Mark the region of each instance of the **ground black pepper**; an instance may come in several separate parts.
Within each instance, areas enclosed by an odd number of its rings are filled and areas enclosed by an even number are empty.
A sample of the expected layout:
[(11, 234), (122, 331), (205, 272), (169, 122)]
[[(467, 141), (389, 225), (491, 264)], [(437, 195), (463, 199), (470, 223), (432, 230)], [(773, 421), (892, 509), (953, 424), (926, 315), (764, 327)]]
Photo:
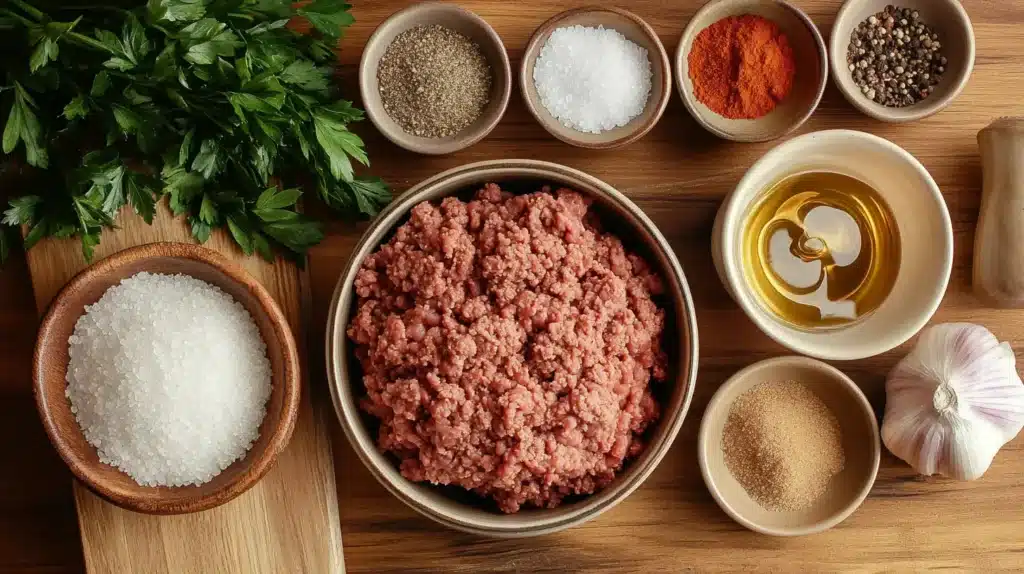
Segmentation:
[(479, 117), (489, 101), (493, 73), (479, 46), (464, 35), (439, 25), (415, 27), (398, 35), (388, 47), (381, 59), (378, 70), (379, 91), (385, 111), (409, 134), (430, 138), (441, 138), (453, 135), (464, 129)]
[(865, 96), (880, 104), (890, 107), (902, 107), (914, 104), (928, 97), (944, 72), (948, 61), (941, 53), (942, 46), (938, 35), (922, 21), (918, 11), (889, 5), (883, 10), (860, 23), (852, 32), (847, 58), (849, 69), (855, 82)]

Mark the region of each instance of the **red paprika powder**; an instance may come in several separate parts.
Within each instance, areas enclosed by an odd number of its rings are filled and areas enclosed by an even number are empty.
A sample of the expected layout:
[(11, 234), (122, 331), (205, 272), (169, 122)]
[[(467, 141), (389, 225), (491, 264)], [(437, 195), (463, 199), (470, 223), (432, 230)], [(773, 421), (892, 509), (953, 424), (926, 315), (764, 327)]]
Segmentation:
[(757, 15), (743, 15), (724, 18), (701, 31), (693, 43), (688, 59), (689, 73), (697, 99), (716, 113), (730, 119), (755, 119), (768, 114), (786, 97), (792, 87), (796, 68), (792, 50), (787, 37), (774, 22)]

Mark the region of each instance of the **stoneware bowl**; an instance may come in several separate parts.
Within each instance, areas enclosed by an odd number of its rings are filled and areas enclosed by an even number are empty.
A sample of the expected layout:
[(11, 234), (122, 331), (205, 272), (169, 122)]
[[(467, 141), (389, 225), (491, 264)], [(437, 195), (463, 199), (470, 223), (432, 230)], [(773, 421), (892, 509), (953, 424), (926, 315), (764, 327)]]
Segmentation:
[[(613, 507), (641, 485), (668, 451), (684, 420), (693, 392), (697, 367), (698, 347), (694, 307), (683, 271), (667, 241), (639, 208), (612, 186), (582, 172), (552, 163), (529, 160), (498, 160), (476, 163), (446, 171), (419, 184), (391, 203), (376, 219), (357, 246), (338, 282), (328, 317), (326, 351), (331, 392), (340, 422), (356, 453), (380, 483), (411, 508), (441, 524), (459, 530), (492, 537), (526, 537), (558, 531), (582, 523)], [(515, 514), (502, 514), (485, 502), (456, 487), (441, 488), (409, 481), (400, 474), (397, 462), (377, 449), (377, 428), (373, 421), (359, 410), (359, 400), (364, 396), (359, 365), (346, 332), (356, 302), (353, 281), (363, 261), (405, 221), (411, 208), (422, 201), (437, 201), (452, 194), (467, 198), (488, 182), (496, 182), (515, 192), (535, 192), (544, 184), (568, 186), (593, 198), (603, 224), (622, 238), (627, 248), (644, 255), (665, 280), (666, 294), (659, 300), (666, 308), (665, 350), (669, 358), (669, 378), (655, 393), (663, 412), (658, 423), (648, 431), (646, 450), (630, 462), (613, 483), (596, 493), (554, 509), (524, 509)]]
[[(873, 410), (863, 393), (851, 379), (838, 370), (822, 362), (804, 357), (790, 356), (761, 361), (741, 370), (725, 382), (714, 395), (704, 414), (698, 440), (698, 456), (705, 483), (718, 504), (730, 517), (751, 530), (775, 536), (799, 536), (824, 531), (840, 523), (857, 509), (870, 492), (879, 468), (881, 447), (878, 426)], [(728, 469), (722, 450), (723, 431), (732, 405), (738, 397), (761, 382), (797, 381), (806, 384), (834, 413), (840, 425), (845, 459), (844, 469), (833, 478), (825, 494), (808, 509), (800, 511), (778, 512), (766, 510), (750, 497)]]
[[(976, 49), (974, 32), (969, 16), (959, 0), (907, 0), (895, 3), (884, 0), (847, 0), (840, 10), (835, 21), (830, 39), (831, 65), (834, 80), (848, 101), (865, 114), (882, 121), (899, 123), (918, 120), (937, 113), (952, 103), (966, 86), (973, 69)], [(901, 108), (886, 107), (867, 98), (855, 84), (846, 58), (852, 32), (860, 23), (890, 4), (919, 11), (922, 21), (939, 35), (943, 53), (948, 61), (945, 72), (929, 97), (913, 105)]]
[[(696, 121), (713, 134), (724, 139), (741, 142), (760, 142), (779, 138), (800, 127), (811, 115), (819, 104), (827, 82), (828, 68), (825, 43), (818, 29), (806, 14), (794, 5), (780, 0), (712, 0), (699, 10), (684, 30), (675, 55), (675, 81), (682, 100)], [(712, 111), (696, 98), (689, 70), (689, 56), (694, 42), (700, 32), (723, 18), (747, 14), (762, 16), (778, 25), (788, 38), (796, 63), (796, 73), (791, 91), (772, 112), (758, 119), (728, 119)]]
[[(35, 351), (33, 369), (34, 394), (44, 427), (53, 445), (78, 479), (98, 495), (123, 508), (151, 514), (181, 514), (205, 510), (222, 504), (245, 492), (263, 477), (290, 439), (295, 423), (300, 393), (299, 361), (294, 339), (286, 318), (270, 294), (250, 275), (219, 253), (196, 245), (177, 243), (154, 243), (125, 250), (93, 264), (70, 281), (55, 298), (41, 324)], [(142, 272), (190, 275), (219, 287), (243, 305), (253, 317), (265, 342), (272, 369), (272, 390), (258, 440), (243, 459), (235, 462), (209, 482), (199, 486), (173, 487), (142, 487), (120, 470), (100, 462), (95, 448), (87, 442), (73, 414), (65, 394), (69, 352), (68, 340), (85, 307), (96, 302), (106, 290), (132, 275)]]
[[(397, 12), (380, 24), (366, 44), (360, 61), (359, 84), (364, 109), (375, 127), (386, 137), (398, 146), (417, 153), (432, 155), (449, 154), (473, 145), (488, 135), (499, 122), (507, 106), (511, 91), (511, 71), (508, 56), (502, 40), (490, 25), (477, 15), (454, 4), (426, 2), (416, 4)], [(427, 138), (409, 134), (387, 114), (381, 100), (377, 72), (380, 61), (387, 49), (398, 35), (412, 28), (426, 25), (439, 25), (461, 33), (479, 45), (492, 70), (492, 84), (489, 102), (478, 119), (460, 132), (446, 138)]]
[[(519, 76), (520, 88), (527, 107), (540, 124), (555, 137), (574, 146), (590, 149), (609, 149), (624, 146), (641, 138), (653, 128), (662, 116), (670, 97), (671, 78), (670, 63), (664, 47), (654, 30), (638, 16), (624, 9), (612, 7), (593, 6), (568, 10), (554, 16), (540, 26), (530, 38), (523, 57)], [(597, 134), (580, 132), (567, 126), (550, 114), (541, 101), (533, 79), (534, 67), (539, 54), (553, 31), (559, 28), (576, 25), (591, 27), (602, 27), (615, 30), (647, 51), (652, 73), (651, 91), (646, 106), (639, 116), (623, 126)]]
[[(905, 342), (925, 325), (939, 306), (950, 277), (953, 249), (951, 220), (941, 192), (931, 176), (916, 158), (895, 144), (874, 135), (851, 130), (826, 130), (798, 136), (774, 148), (751, 167), (718, 210), (712, 237), (712, 253), (719, 276), (734, 299), (756, 325), (775, 341), (799, 353), (829, 360), (851, 360), (879, 355)], [(764, 307), (752, 288), (743, 269), (743, 237), (747, 216), (766, 191), (785, 177), (807, 171), (831, 171), (857, 178), (874, 188), (890, 208), (898, 228), (901, 246), (900, 269), (890, 294), (874, 312), (847, 326), (828, 330), (801, 330), (781, 321)]]

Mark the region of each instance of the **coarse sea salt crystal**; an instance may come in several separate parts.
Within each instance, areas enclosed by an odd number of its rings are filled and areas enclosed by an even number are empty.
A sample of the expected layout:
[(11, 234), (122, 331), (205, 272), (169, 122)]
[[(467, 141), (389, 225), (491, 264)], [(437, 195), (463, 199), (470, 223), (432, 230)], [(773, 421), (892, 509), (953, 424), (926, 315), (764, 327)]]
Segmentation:
[(271, 368), (265, 344), (252, 317), (242, 305), (217, 287), (190, 276), (142, 273), (129, 277), (110, 289), (80, 317), (69, 340), (69, 361), (66, 396), (88, 442), (96, 448), (101, 461), (119, 468), (143, 486), (182, 486), (206, 483), (244, 455), (256, 440), (271, 390)]
[(616, 30), (576, 25), (554, 29), (542, 48), (534, 66), (533, 77), (542, 105), (564, 125), (581, 132), (599, 133), (623, 126), (643, 112), (651, 91), (652, 71), (647, 50), (626, 38)]

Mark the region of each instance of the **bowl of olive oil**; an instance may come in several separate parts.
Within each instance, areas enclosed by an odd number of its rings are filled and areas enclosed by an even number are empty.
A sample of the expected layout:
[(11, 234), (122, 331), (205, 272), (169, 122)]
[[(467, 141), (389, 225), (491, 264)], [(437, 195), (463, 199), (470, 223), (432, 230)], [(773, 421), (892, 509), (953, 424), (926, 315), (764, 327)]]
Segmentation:
[(912, 155), (888, 141), (866, 133), (846, 130), (830, 130), (799, 136), (773, 149), (750, 169), (721, 207), (715, 222), (713, 253), (720, 278), (736, 302), (765, 334), (794, 351), (825, 359), (858, 359), (879, 354), (902, 344), (925, 325), (937, 308), (948, 284), (952, 263), (952, 230), (948, 211), (939, 189), (927, 171)]

